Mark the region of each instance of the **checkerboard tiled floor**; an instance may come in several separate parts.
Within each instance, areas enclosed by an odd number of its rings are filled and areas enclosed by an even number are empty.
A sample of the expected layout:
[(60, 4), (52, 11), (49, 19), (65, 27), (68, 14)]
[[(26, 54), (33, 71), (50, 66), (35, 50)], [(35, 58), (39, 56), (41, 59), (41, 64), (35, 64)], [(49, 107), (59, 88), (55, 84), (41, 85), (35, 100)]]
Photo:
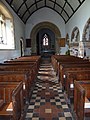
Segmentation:
[(58, 82), (58, 78), (57, 78), (55, 73), (50, 63), (46, 63), (48, 64), (41, 64), (38, 74), (37, 79), (37, 81), (35, 85), (35, 88), (34, 88), (32, 96), (30, 100), (30, 104), (29, 104), (25, 119), (26, 120), (74, 120), (71, 113), (69, 108), (65, 100), (64, 95), (62, 91), (61, 85)]

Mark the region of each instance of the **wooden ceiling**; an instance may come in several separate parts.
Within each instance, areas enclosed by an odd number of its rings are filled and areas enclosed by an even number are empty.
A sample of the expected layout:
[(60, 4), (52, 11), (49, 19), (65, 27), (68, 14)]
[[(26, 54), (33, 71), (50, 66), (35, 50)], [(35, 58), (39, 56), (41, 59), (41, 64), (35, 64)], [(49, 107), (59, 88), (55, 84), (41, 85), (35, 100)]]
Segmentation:
[(58, 13), (63, 19), (65, 22), (66, 24), (69, 20), (74, 14), (78, 9), (85, 1), (86, 0), (5, 0), (16, 13), (21, 19), (24, 23), (26, 23), (30, 16), (38, 10), (43, 8), (46, 7), (51, 9)]

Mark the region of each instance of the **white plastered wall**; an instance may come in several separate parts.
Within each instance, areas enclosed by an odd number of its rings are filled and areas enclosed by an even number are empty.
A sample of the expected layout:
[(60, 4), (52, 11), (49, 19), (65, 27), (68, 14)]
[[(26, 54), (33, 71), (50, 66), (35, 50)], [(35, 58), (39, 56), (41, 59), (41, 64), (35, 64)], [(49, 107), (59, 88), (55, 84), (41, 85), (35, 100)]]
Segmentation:
[(13, 50), (0, 50), (0, 62), (4, 62), (2, 61), (10, 59), (13, 58), (15, 58), (20, 56), (20, 39), (21, 37), (25, 38), (25, 25), (21, 20), (16, 14), (9, 6), (4, 0), (1, 0), (1, 1), (7, 8), (11, 13), (13, 15), (14, 21), (14, 27), (15, 33), (14, 31), (15, 39), (14, 37), (15, 41), (15, 49)]
[(86, 23), (90, 16), (90, 0), (86, 0), (83, 4), (74, 15), (73, 17), (72, 15), (72, 17), (67, 23), (65, 27), (66, 33), (68, 33), (71, 40), (71, 34), (74, 27), (77, 26), (79, 28), (80, 34), (80, 42), (82, 39), (82, 35), (84, 27)]
[[(37, 11), (32, 15), (31, 16), (28, 20), (26, 24), (25, 30), (26, 32), (25, 31), (25, 36), (26, 38), (30, 38), (30, 35), (32, 30), (34, 26), (42, 22), (49, 22), (55, 24), (58, 28), (60, 32), (61, 33), (61, 37), (65, 37), (65, 25), (64, 21), (59, 14), (52, 10), (48, 8), (43, 8)], [(59, 38), (60, 36), (58, 36), (58, 40)]]
[(26, 31), (25, 34), (26, 38), (30, 38), (30, 34), (33, 27), (39, 23), (42, 22), (46, 22), (47, 21), (52, 23), (56, 25), (59, 29), (61, 33), (61, 37), (64, 37), (65, 35), (65, 24), (63, 20), (60, 16), (59, 14), (52, 10), (48, 8), (43, 8), (37, 11), (32, 15), (31, 16), (28, 20), (26, 24), (25, 31)]
[[(86, 0), (83, 4), (74, 15), (73, 17), (72, 15), (72, 17), (67, 23), (65, 27), (66, 33), (68, 33), (71, 40), (71, 34), (74, 27), (77, 26), (79, 28), (80, 34), (80, 41), (82, 41), (83, 30), (84, 30), (85, 25), (90, 17), (90, 0)], [(90, 58), (90, 49), (87, 48), (86, 51), (87, 56), (86, 54), (87, 58), (89, 56)], [(84, 51), (83, 49), (82, 53), (83, 51), (82, 55), (83, 54), (84, 57)]]

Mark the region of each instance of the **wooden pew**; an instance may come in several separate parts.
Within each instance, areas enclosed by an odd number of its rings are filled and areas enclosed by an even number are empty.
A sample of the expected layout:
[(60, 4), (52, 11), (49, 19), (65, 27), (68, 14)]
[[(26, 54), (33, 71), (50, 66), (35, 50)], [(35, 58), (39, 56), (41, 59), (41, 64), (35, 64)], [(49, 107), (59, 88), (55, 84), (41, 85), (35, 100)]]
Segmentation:
[(24, 114), (25, 114), (23, 103), (23, 83), (21, 82), (0, 82), (0, 99), (1, 99), (3, 100), (3, 104), (0, 108), (0, 120), (24, 120)]
[(39, 73), (38, 72), (39, 66), (38, 67), (37, 62), (24, 61), (6, 61), (5, 63), (1, 63), (0, 65), (6, 64), (6, 65), (10, 64), (11, 65), (15, 65), (13, 64), (18, 65), (24, 65), (32, 67), (31, 66), (33, 67), (35, 72), (37, 72), (35, 74)]
[(27, 56), (29, 57), (23, 56), (25, 57), (19, 57), (16, 59), (5, 61), (4, 62), (4, 63), (8, 62), (7, 63), (16, 61), (21, 62), (31, 62), (31, 64), (34, 63), (36, 64), (38, 70), (41, 60), (41, 56)]
[(4, 64), (13, 64), (26, 65), (32, 66), (30, 65), (32, 65), (36, 68), (34, 68), (37, 74), (38, 72), (39, 66), (37, 62), (31, 61), (21, 61), (17, 60), (17, 61), (12, 60), (10, 61), (5, 61)]
[(26, 60), (24, 59), (28, 60), (32, 60), (35, 61), (36, 60), (40, 60), (41, 58), (41, 56), (37, 55), (33, 55), (35, 56), (24, 56), (16, 58), (19, 59)]
[(63, 62), (61, 61), (65, 62), (67, 58), (67, 60), (68, 62), (68, 59), (73, 58), (72, 56), (64, 55), (52, 55), (51, 59), (52, 65), (56, 73), (57, 73), (58, 69), (58, 66), (59, 62)]
[(67, 78), (66, 79), (66, 88), (67, 94), (69, 99), (74, 97), (74, 80), (78, 81), (82, 81), (83, 79), (87, 81), (88, 80), (90, 80), (90, 70), (80, 70), (78, 71), (67, 71), (66, 74)]
[(8, 64), (4, 63), (6, 64), (0, 64), (0, 71), (28, 71), (30, 73), (31, 81), (30, 79), (30, 84), (33, 84), (35, 81), (37, 74), (37, 72), (35, 68), (35, 65), (31, 64), (33, 65), (30, 65), (26, 64), (28, 65), (22, 64)]
[(51, 58), (52, 64), (54, 69), (57, 74), (58, 74), (60, 64), (64, 63), (68, 63), (73, 62), (71, 63), (78, 62), (76, 63), (81, 62), (86, 62), (86, 63), (90, 61), (88, 60), (84, 60), (81, 58), (73, 56), (65, 55), (53, 55)]
[[(54, 55), (54, 57), (51, 57), (55, 60), (51, 60), (55, 62), (51, 64), (54, 64), (54, 68), (57, 76), (58, 76), (58, 79), (59, 83), (61, 79), (60, 80), (60, 75), (61, 73), (60, 74), (61, 65), (64, 64), (64, 66), (70, 64), (78, 64), (76, 65), (81, 64), (85, 64), (83, 63), (88, 64), (90, 64), (89, 60), (84, 60), (81, 58), (75, 57), (75, 56), (61, 55), (57, 55), (59, 56)], [(62, 82), (62, 84), (63, 84), (63, 83)]]
[(23, 72), (25, 71), (0, 71), (0, 82), (18, 82), (22, 81), (23, 83), (23, 94), (25, 102), (27, 105), (29, 102), (30, 97), (31, 93), (31, 89), (30, 80), (30, 75), (28, 71)]
[(60, 80), (62, 84), (63, 90), (65, 90), (65, 86), (66, 82), (65, 84), (66, 80), (67, 76), (66, 77), (66, 72), (69, 71), (76, 71), (85, 70), (89, 70), (90, 68), (90, 63), (82, 63), (78, 64), (74, 63), (70, 63), (68, 64), (61, 64), (60, 67), (60, 72), (59, 70), (60, 74), (60, 77), (59, 75), (60, 79)]
[(76, 114), (76, 119), (79, 120), (89, 120), (90, 118), (90, 101), (87, 99), (90, 99), (90, 81), (74, 81), (74, 87), (75, 85), (74, 92), (74, 111)]

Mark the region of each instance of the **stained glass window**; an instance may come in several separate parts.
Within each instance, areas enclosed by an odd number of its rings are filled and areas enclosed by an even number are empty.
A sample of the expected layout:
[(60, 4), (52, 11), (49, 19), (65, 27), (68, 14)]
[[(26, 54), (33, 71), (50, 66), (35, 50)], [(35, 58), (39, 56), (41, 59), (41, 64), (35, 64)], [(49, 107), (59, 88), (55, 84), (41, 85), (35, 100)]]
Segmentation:
[(48, 37), (46, 33), (43, 38), (43, 46), (48, 46)]

